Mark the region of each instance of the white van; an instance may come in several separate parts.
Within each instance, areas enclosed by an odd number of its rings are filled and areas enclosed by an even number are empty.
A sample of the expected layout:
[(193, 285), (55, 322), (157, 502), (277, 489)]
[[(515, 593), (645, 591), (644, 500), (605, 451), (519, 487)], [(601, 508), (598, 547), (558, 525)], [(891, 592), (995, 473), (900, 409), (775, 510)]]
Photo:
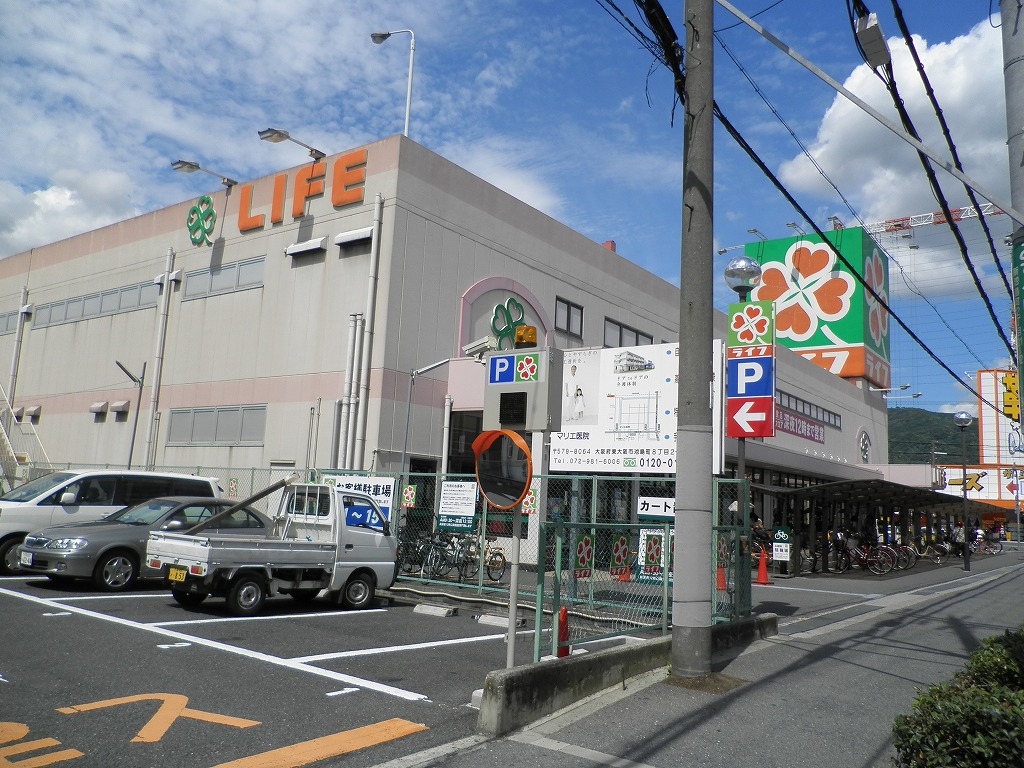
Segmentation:
[(17, 547), (28, 533), (61, 524), (97, 520), (125, 507), (163, 496), (195, 496), (216, 497), (224, 494), (216, 478), (203, 477), (180, 474), (125, 470), (66, 470), (53, 472), (19, 486), (0, 496), (0, 574), (11, 574), (19, 571)]

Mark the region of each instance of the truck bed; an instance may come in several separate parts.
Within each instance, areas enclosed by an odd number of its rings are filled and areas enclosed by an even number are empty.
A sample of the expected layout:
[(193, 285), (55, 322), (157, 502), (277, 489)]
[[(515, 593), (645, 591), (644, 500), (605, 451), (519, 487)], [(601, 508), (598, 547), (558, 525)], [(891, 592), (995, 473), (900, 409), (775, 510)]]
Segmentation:
[(194, 535), (166, 532), (152, 532), (147, 547), (147, 558), (159, 557), (170, 563), (181, 565), (204, 564), (210, 569), (214, 568), (253, 565), (287, 568), (331, 568), (335, 565), (337, 548), (335, 543), (261, 537), (246, 538), (234, 536)]

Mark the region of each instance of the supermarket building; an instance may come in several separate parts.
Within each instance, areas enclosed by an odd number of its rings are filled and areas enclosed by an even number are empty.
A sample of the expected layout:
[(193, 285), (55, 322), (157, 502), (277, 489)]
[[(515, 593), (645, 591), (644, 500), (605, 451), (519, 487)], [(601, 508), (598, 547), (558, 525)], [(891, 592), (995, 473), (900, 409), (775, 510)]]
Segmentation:
[[(678, 344), (678, 288), (615, 253), (613, 243), (598, 244), (400, 134), (252, 181), (231, 184), (194, 199), (0, 260), (0, 361), (10, 361), (6, 450), (23, 462), (71, 463), (174, 467), (313, 467), (385, 472), (411, 471), (472, 472), (471, 440), (480, 429), (486, 369), (463, 350), (488, 337), (509, 350), (516, 325), (536, 326), (539, 346), (564, 350), (566, 376), (580, 373), (607, 348), (630, 348), (616, 353), (621, 374), (640, 378), (647, 351)], [(876, 466), (887, 462), (887, 420), (881, 390), (889, 385), (885, 351), (852, 356), (861, 366), (833, 374), (815, 352), (787, 350), (781, 337), (777, 352), (775, 436), (746, 442), (746, 461), (754, 480), (768, 486), (795, 487), (824, 481), (878, 478)], [(567, 392), (560, 435), (579, 434), (584, 415)], [(621, 471), (621, 467), (598, 469), (566, 460), (557, 471)], [(736, 440), (725, 441), (726, 475), (735, 470)], [(715, 312), (715, 336), (725, 338), (725, 315)], [(673, 418), (659, 427), (674, 432)]]

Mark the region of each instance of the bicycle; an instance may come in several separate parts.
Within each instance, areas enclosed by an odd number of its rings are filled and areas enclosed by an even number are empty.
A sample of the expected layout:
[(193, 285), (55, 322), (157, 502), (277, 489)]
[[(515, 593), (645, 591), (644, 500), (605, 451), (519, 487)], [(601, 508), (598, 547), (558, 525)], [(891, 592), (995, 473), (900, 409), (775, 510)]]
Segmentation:
[(452, 535), (444, 532), (435, 532), (426, 543), (427, 550), (423, 560), (422, 575), (426, 578), (446, 577), (457, 564), (456, 553), (456, 543)]
[(972, 553), (981, 554), (1000, 554), (1003, 550), (1003, 542), (997, 538), (995, 539), (987, 536), (974, 540), (971, 544)]
[(945, 563), (950, 554), (949, 547), (940, 542), (934, 543), (930, 542), (924, 543), (923, 538), (919, 538), (916, 542), (911, 543), (910, 548), (914, 550), (915, 554), (919, 559), (923, 559), (927, 558), (937, 565), (941, 565)]
[(842, 549), (837, 551), (837, 571), (841, 573), (846, 571), (854, 564), (866, 569), (876, 575), (884, 575), (895, 568), (896, 559), (890, 551), (877, 546), (871, 547), (865, 544), (858, 545), (853, 543), (853, 538), (848, 536), (842, 536), (842, 541), (847, 545)]
[(460, 574), (466, 579), (472, 579), (478, 574), (481, 560), (482, 560), (488, 577), (491, 581), (500, 581), (506, 571), (507, 563), (505, 555), (501, 546), (493, 543), (498, 538), (492, 535), (487, 536), (482, 559), (479, 554), (479, 543), (476, 536), (469, 538), (464, 554), (464, 559), (460, 560)]

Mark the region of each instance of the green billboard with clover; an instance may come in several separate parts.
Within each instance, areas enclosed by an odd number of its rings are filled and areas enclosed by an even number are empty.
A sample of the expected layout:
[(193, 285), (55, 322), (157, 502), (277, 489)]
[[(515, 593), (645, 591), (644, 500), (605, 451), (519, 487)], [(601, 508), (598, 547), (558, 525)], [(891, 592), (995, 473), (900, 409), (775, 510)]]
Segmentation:
[(761, 283), (750, 293), (752, 301), (774, 301), (776, 341), (834, 374), (848, 378), (863, 378), (880, 387), (890, 387), (889, 345), (888, 296), (888, 256), (860, 226), (825, 232), (830, 247), (814, 234), (746, 244), (744, 254), (762, 264)]

